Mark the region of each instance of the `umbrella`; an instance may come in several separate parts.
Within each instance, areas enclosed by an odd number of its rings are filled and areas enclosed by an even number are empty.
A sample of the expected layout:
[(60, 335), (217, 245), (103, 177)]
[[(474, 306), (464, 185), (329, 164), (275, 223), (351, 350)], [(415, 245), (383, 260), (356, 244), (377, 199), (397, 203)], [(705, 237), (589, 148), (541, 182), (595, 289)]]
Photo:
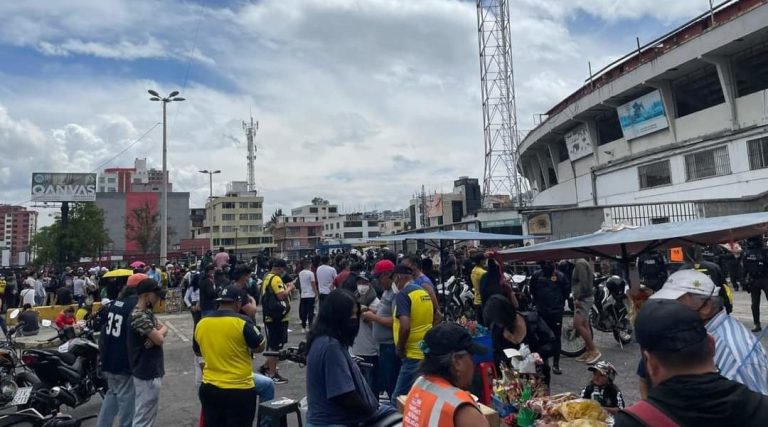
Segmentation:
[(117, 269), (108, 272), (103, 275), (103, 277), (107, 278), (120, 277), (127, 277), (133, 275), (133, 270), (129, 269)]
[(140, 268), (145, 266), (146, 265), (144, 262), (140, 261), (135, 261), (129, 265), (131, 266), (129, 267), (136, 268)]
[(628, 264), (633, 258), (655, 249), (666, 249), (694, 244), (707, 245), (739, 240), (768, 232), (768, 212), (754, 213), (716, 217), (679, 222), (649, 225), (642, 227), (620, 226), (581, 236), (537, 244), (525, 247), (503, 250), (497, 253), (504, 259), (522, 261), (556, 260), (589, 256), (611, 257), (620, 261), (628, 274)]

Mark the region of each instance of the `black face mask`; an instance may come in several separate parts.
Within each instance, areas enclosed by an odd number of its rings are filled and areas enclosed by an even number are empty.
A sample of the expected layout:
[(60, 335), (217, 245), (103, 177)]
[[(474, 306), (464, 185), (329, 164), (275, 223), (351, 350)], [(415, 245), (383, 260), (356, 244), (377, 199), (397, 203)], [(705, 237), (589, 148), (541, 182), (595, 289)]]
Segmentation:
[(359, 330), (360, 325), (359, 324), (359, 320), (356, 318), (349, 318), (342, 326), (342, 336), (350, 342), (353, 342)]

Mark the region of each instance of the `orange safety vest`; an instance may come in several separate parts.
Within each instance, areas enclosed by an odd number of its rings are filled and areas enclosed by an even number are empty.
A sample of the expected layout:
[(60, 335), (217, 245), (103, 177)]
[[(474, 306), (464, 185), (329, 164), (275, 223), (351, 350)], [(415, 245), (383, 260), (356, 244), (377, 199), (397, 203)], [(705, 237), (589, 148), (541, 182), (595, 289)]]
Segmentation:
[(414, 383), (406, 399), (403, 415), (403, 427), (454, 427), (454, 412), (461, 406), (469, 404), (479, 408), (470, 393), (454, 386), (444, 379), (436, 376), (420, 376)]

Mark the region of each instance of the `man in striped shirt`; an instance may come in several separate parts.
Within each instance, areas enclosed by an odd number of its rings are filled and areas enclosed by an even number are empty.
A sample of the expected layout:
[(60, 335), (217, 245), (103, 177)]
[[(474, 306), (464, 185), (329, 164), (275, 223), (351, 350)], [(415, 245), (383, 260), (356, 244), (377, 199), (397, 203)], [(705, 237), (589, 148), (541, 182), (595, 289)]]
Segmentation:
[(704, 322), (708, 333), (715, 338), (715, 362), (722, 376), (743, 384), (753, 391), (768, 395), (768, 355), (758, 339), (741, 323), (726, 313), (723, 301), (719, 294), (719, 289), (707, 275), (694, 270), (680, 270), (670, 276), (659, 291), (651, 296), (651, 299), (665, 299), (676, 300), (696, 310)]

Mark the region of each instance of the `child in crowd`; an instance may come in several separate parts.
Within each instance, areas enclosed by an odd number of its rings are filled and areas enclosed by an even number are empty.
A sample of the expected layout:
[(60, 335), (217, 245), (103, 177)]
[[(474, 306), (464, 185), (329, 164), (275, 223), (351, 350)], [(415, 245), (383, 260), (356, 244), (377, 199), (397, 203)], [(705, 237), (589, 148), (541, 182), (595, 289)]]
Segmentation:
[(592, 366), (587, 369), (593, 373), (591, 381), (581, 393), (581, 398), (595, 400), (609, 413), (614, 414), (625, 407), (624, 400), (621, 392), (614, 382), (617, 372), (615, 368), (611, 363), (605, 361), (601, 361)]

